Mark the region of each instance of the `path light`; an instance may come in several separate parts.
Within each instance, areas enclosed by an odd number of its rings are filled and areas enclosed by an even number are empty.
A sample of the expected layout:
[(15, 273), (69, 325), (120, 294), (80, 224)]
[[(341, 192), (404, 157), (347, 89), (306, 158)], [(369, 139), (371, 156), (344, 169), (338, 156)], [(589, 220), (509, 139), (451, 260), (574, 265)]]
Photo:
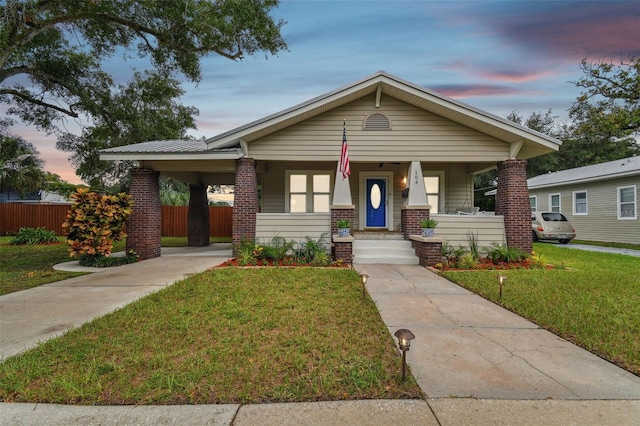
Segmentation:
[(365, 287), (367, 280), (369, 276), (366, 274), (360, 274), (360, 277), (362, 285), (362, 295), (363, 301), (365, 298)]
[(500, 301), (502, 298), (502, 292), (503, 286), (505, 283), (507, 279), (507, 276), (503, 275), (498, 275), (499, 294)]
[(406, 352), (409, 350), (411, 342), (415, 337), (415, 336), (410, 330), (406, 329), (398, 329), (394, 334), (398, 339), (398, 343), (399, 347), (402, 352), (403, 356), (402, 367), (402, 381), (404, 382), (406, 379)]

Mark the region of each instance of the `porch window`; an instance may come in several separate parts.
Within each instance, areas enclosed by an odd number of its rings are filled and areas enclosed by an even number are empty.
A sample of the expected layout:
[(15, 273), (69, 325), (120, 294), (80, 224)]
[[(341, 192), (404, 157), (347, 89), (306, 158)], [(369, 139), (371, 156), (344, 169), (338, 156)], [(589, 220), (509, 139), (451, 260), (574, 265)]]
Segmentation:
[(620, 187), (617, 188), (618, 220), (637, 220), (637, 209), (636, 188), (635, 184), (630, 186)]
[(531, 211), (532, 213), (537, 211), (537, 196), (530, 196), (529, 199), (530, 199), (530, 203)]
[(556, 212), (560, 213), (561, 211), (561, 199), (560, 194), (550, 194), (549, 197), (549, 208), (551, 212)]
[(443, 175), (432, 172), (423, 172), (424, 177), (423, 178), (426, 190), (427, 195), (427, 199), (429, 203), (432, 207), (432, 212), (436, 213), (440, 211), (440, 199), (442, 199), (442, 191)]
[(302, 213), (313, 212), (318, 213), (323, 212), (329, 212), (331, 183), (331, 173), (322, 171), (291, 171), (287, 173), (287, 179), (286, 183), (288, 196), (287, 200), (288, 204), (287, 208), (290, 213)]
[(573, 215), (588, 215), (588, 206), (587, 191), (574, 191), (573, 194)]

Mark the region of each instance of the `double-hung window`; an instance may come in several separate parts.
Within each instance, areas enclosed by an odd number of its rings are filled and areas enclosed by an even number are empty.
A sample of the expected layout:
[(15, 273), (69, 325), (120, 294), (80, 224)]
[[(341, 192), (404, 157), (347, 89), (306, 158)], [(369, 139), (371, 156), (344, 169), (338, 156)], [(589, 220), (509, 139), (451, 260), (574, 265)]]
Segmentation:
[(587, 191), (573, 191), (573, 215), (588, 215), (588, 204)]
[(531, 210), (532, 213), (537, 211), (537, 196), (531, 196), (529, 197)]
[(637, 209), (636, 188), (635, 184), (630, 186), (620, 187), (617, 188), (617, 213), (618, 220), (637, 220)]
[(550, 194), (549, 197), (549, 211), (553, 212), (557, 212), (560, 213), (561, 211), (561, 198), (560, 194)]
[(290, 213), (329, 212), (332, 173), (327, 171), (289, 171), (286, 173), (287, 209)]

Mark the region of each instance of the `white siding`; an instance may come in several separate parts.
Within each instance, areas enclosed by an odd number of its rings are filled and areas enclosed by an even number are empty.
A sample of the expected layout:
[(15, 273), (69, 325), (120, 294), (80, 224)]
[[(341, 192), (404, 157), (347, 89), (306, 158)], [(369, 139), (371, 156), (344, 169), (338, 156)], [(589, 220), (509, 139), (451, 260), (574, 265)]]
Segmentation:
[[(383, 96), (380, 109), (374, 107), (375, 95), (371, 95), (263, 138), (249, 142), (249, 156), (258, 160), (319, 161), (339, 161), (343, 119), (347, 120), (347, 136), (351, 162), (375, 162), (379, 161), (400, 162), (412, 161), (447, 162), (497, 162), (508, 158), (509, 144), (404, 103), (388, 96)], [(362, 125), (367, 116), (376, 112), (385, 114), (391, 121), (392, 130), (363, 130)]]
[[(617, 220), (617, 188), (623, 186), (636, 185), (636, 200), (640, 201), (640, 176), (633, 176), (624, 178), (605, 180), (580, 184), (565, 185), (548, 188), (530, 190), (530, 195), (538, 195), (538, 211), (546, 211), (550, 208), (548, 195), (552, 193), (561, 193), (561, 211), (570, 221), (576, 231), (576, 238), (581, 240), (640, 244), (640, 220)], [(588, 191), (588, 215), (573, 215), (572, 193), (576, 191)]]
[(504, 244), (506, 241), (503, 216), (499, 215), (433, 215), (432, 218), (438, 221), (438, 225), (435, 231), (437, 237), (444, 238), (446, 242), (455, 247), (461, 246), (468, 249), (468, 235), (471, 232), (477, 235), (478, 241), (480, 247), (491, 247), (492, 243)]

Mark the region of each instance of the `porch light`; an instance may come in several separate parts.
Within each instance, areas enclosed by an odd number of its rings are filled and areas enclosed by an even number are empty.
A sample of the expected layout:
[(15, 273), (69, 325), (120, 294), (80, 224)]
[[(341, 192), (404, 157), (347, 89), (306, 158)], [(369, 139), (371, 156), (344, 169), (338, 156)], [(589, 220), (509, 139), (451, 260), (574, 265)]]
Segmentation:
[(360, 278), (362, 285), (362, 295), (363, 301), (365, 298), (365, 287), (367, 280), (369, 276), (366, 274), (360, 274)]
[(398, 339), (398, 343), (399, 347), (402, 352), (403, 356), (402, 363), (402, 381), (404, 382), (406, 379), (406, 352), (409, 350), (411, 342), (415, 337), (415, 336), (410, 330), (406, 329), (398, 329), (394, 334)]
[(505, 283), (507, 279), (507, 276), (503, 275), (498, 275), (498, 279), (499, 291), (499, 295), (500, 301), (502, 298), (502, 292), (503, 286)]

